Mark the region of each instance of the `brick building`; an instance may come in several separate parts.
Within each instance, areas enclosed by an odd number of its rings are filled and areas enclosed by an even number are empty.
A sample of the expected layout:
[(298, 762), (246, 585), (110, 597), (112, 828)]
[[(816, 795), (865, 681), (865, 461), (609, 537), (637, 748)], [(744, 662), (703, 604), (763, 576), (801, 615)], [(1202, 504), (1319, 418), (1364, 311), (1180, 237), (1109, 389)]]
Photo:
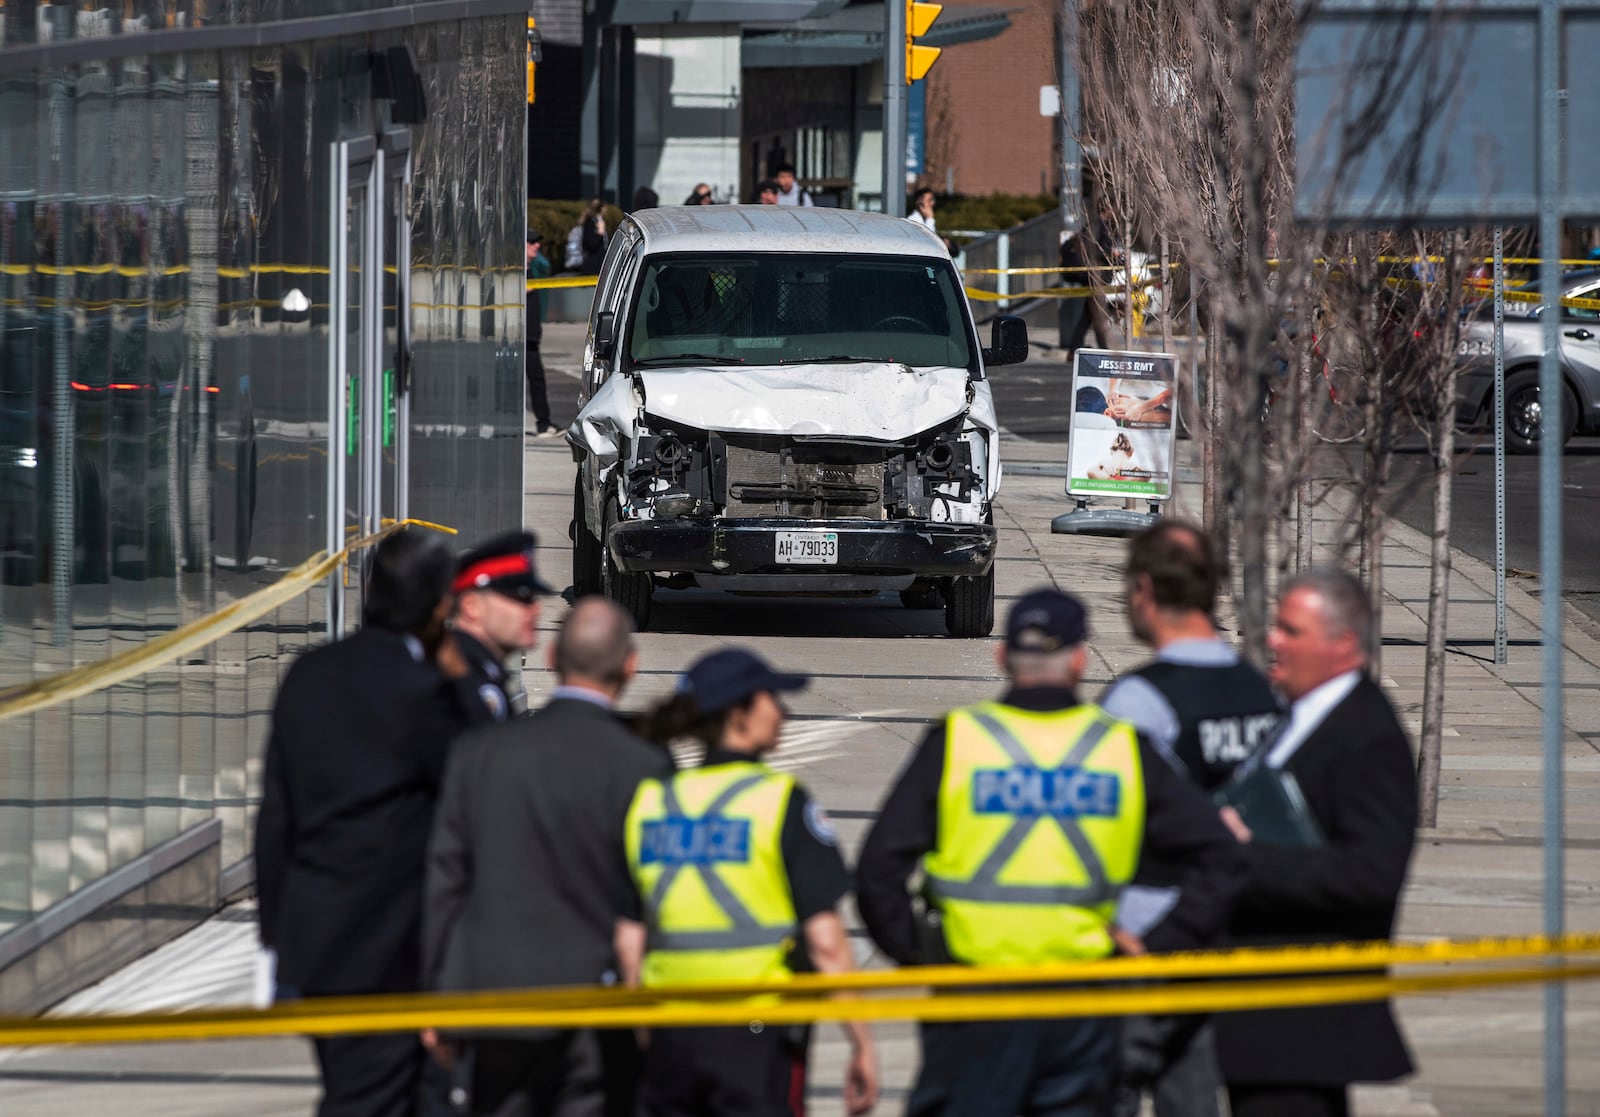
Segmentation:
[[(923, 181), (937, 190), (972, 195), (995, 193), (1029, 194), (1055, 191), (1060, 177), (1055, 118), (1039, 115), (1040, 87), (1056, 84), (1056, 20), (1060, 5), (1052, 0), (1023, 0), (1006, 10), (1012, 26), (1000, 35), (943, 52), (926, 80), (926, 162)], [(986, 7), (983, 3), (946, 2), (941, 21), (960, 17), (964, 9)]]

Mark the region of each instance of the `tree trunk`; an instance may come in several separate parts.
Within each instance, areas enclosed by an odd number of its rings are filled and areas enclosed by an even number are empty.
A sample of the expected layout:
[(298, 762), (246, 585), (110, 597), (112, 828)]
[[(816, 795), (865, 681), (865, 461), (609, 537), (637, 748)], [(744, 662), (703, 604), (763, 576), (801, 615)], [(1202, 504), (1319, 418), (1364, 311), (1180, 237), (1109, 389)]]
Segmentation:
[[(1268, 540), (1270, 532), (1265, 452), (1263, 444), (1264, 432), (1259, 422), (1241, 440), (1239, 473), (1241, 506), (1240, 525), (1241, 608), (1242, 652), (1252, 663), (1264, 668), (1266, 664), (1266, 620), (1267, 616)], [(1246, 382), (1257, 385), (1255, 397), (1259, 400), (1260, 382), (1258, 377)]]
[(1366, 523), (1363, 534), (1367, 563), (1367, 586), (1370, 598), (1372, 618), (1369, 653), (1368, 673), (1375, 681), (1381, 674), (1383, 640), (1384, 544), (1387, 532), (1387, 517), (1381, 500), (1388, 487), (1388, 467), (1392, 459), (1394, 419), (1387, 397), (1387, 381), (1381, 369), (1373, 378), (1370, 418), (1376, 427), (1368, 426), (1368, 441), (1372, 449), (1366, 500)]
[[(1442, 737), (1446, 675), (1447, 606), (1451, 568), (1450, 533), (1453, 487), (1454, 427), (1447, 412), (1443, 420), (1432, 423), (1433, 510), (1430, 545), (1430, 570), (1422, 724), (1418, 763), (1419, 801), (1419, 825), (1437, 827), (1442, 757)], [(1453, 401), (1457, 387), (1457, 371), (1455, 361), (1447, 361), (1439, 398)]]
[(1203, 470), (1202, 519), (1220, 554), (1226, 556), (1228, 552), (1224, 523), (1226, 512), (1223, 469), (1221, 465), (1222, 425), (1223, 408), (1220, 403), (1219, 377), (1217, 371), (1218, 332), (1215, 326), (1215, 308), (1211, 307), (1205, 332), (1204, 383), (1200, 398), (1204, 413), (1202, 428), (1202, 466)]

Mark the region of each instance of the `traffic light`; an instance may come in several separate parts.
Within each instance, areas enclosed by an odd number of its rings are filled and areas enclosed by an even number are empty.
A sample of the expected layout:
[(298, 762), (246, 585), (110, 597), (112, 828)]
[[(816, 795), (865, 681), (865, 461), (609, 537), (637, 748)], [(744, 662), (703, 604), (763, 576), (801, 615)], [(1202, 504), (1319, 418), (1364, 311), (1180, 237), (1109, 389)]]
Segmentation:
[(941, 53), (941, 48), (917, 44), (915, 40), (927, 33), (942, 11), (942, 4), (906, 1), (906, 85), (923, 78)]
[(536, 26), (535, 18), (527, 17), (527, 54), (526, 58), (527, 80), (527, 104), (535, 104), (535, 80), (536, 64), (542, 60), (542, 38)]

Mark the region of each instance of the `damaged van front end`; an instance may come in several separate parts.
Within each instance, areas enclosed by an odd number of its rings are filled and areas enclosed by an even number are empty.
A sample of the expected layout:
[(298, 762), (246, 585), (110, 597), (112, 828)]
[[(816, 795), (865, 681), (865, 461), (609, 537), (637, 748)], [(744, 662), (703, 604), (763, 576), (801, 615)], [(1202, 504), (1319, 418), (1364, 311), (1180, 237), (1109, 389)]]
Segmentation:
[[(646, 350), (644, 357), (604, 378), (567, 434), (580, 467), (574, 510), (574, 590), (606, 593), (645, 622), (654, 587), (700, 587), (744, 593), (850, 596), (897, 592), (908, 608), (942, 608), (951, 634), (984, 636), (993, 626), (994, 499), (1001, 479), (998, 433), (991, 392), (976, 364), (926, 364), (841, 354), (755, 362), (713, 354), (685, 354), (680, 362)], [(1011, 320), (996, 332), (996, 346), (1018, 345), (1021, 324)], [(613, 348), (614, 320), (598, 322), (601, 353)], [(970, 318), (953, 324), (971, 339)], [(790, 344), (766, 357), (805, 348)], [(853, 349), (873, 350), (856, 337)]]

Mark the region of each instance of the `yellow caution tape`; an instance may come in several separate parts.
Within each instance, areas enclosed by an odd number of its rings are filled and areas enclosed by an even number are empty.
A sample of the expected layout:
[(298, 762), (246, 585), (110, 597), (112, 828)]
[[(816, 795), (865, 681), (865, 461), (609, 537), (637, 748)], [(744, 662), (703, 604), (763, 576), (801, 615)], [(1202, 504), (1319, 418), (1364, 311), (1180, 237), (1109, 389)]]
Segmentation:
[(581, 276), (563, 276), (541, 279), (531, 279), (526, 281), (526, 286), (529, 291), (547, 289), (591, 287), (596, 285), (599, 276), (579, 275)]
[[(1541, 294), (1532, 292), (1508, 290), (1502, 293), (1503, 301), (1527, 304), (1542, 304), (1544, 300)], [(1572, 297), (1564, 297), (1557, 300), (1558, 304), (1565, 308), (1600, 310), (1600, 299)], [(1430, 281), (1414, 279), (1390, 278), (1385, 281), (1388, 285), (1396, 287), (1424, 287), (1432, 285)], [(1466, 284), (1474, 290), (1481, 292), (1482, 288), (1475, 280)], [(1484, 301), (1492, 300), (1492, 293), (1484, 296)]]
[[(833, 1019), (987, 1019), (1011, 1017), (1226, 1011), (1371, 1000), (1397, 995), (1600, 976), (1600, 960), (1551, 966), (1556, 958), (1600, 953), (1600, 934), (1575, 934), (1552, 939), (1543, 936), (1415, 943), (1374, 942), (1303, 947), (1271, 947), (1102, 960), (1041, 967), (924, 967), (841, 975), (798, 975), (791, 981), (651, 990), (584, 987), (442, 995), (417, 994), (319, 999), (288, 1004), (267, 1011), (237, 1010), (0, 1020), (0, 1046), (67, 1043), (119, 1043), (292, 1034), (326, 1035), (441, 1028), (686, 1026), (748, 1023), (754, 1014), (772, 1024)], [(1398, 976), (1375, 973), (1338, 977), (1335, 971), (1516, 961), (1520, 967)], [(845, 1001), (827, 999), (837, 992), (949, 989), (982, 985), (979, 992)], [(1165, 986), (1107, 987), (1107, 983), (1205, 977), (1279, 976), (1300, 973), (1294, 980), (1214, 982)], [(758, 1009), (746, 998), (764, 996)]]
[[(968, 297), (979, 301), (990, 302), (1006, 300), (1022, 300), (1036, 298), (1083, 298), (1102, 293), (1119, 293), (1124, 290), (1122, 285), (1114, 285), (1098, 289), (1088, 286), (1052, 287), (1003, 293), (968, 286), (963, 289)], [(1136, 288), (1159, 285), (1159, 281), (1150, 281), (1143, 283), (1135, 283)]]
[[(631, 1028), (810, 1023), (829, 1020), (969, 1020), (1220, 1012), (1374, 1001), (1396, 996), (1600, 977), (1600, 962), (1396, 976), (1368, 975), (1157, 986), (1027, 989), (903, 997), (841, 999), (797, 996), (783, 985), (772, 988), (783, 1000), (692, 999), (682, 990), (648, 992), (607, 989), (567, 991), (556, 998), (546, 992), (377, 997), (295, 1002), (265, 1010), (219, 1010), (0, 1019), (0, 1047), (96, 1043), (115, 1044), (293, 1035), (334, 1035), (412, 1032), (431, 1027), (446, 1031), (541, 1028)], [(993, 974), (977, 970), (992, 983)]]
[(410, 519), (388, 525), (379, 531), (352, 542), (335, 554), (320, 552), (284, 574), (278, 581), (194, 622), (157, 637), (123, 653), (0, 692), (0, 721), (35, 712), (107, 688), (142, 674), (207, 645), (270, 612), (305, 592), (330, 574), (356, 552), (374, 544), (395, 531), (412, 525), (455, 534), (454, 529), (423, 521)]
[[(969, 275), (1044, 275), (1068, 272), (1083, 272), (1106, 271), (1114, 274), (1129, 270), (1125, 264), (1106, 264), (1108, 265), (1011, 268), (962, 268), (962, 273)], [(1150, 261), (1131, 270), (1138, 271), (1160, 267), (1159, 262)], [(1182, 266), (1181, 262), (1172, 261), (1166, 266), (1171, 270)]]
[[(1600, 310), (1600, 299), (1588, 298), (1564, 297), (1558, 300), (1560, 307), (1569, 308)], [(1505, 291), (1502, 296), (1505, 301), (1512, 302), (1538, 304), (1543, 302), (1542, 296), (1536, 293), (1521, 291)]]

